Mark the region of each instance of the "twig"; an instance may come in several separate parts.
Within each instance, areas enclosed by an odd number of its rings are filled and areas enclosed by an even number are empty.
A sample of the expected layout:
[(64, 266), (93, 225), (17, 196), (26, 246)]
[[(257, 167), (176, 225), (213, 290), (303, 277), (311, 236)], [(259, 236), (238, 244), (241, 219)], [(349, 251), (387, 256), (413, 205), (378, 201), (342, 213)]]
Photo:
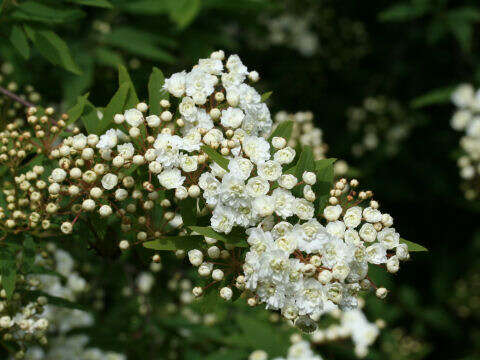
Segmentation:
[(2, 87), (0, 87), (0, 93), (4, 94), (5, 95), (18, 102), (27, 107), (35, 107), (35, 105), (15, 94), (9, 91)]

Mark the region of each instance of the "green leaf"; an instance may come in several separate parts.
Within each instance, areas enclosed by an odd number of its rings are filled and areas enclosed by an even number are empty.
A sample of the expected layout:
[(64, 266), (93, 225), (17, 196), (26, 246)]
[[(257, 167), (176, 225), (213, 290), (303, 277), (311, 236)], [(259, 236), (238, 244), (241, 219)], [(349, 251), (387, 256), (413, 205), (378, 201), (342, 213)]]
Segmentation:
[(225, 158), (214, 149), (204, 144), (201, 148), (210, 158), (220, 166), (228, 172), (228, 168), (229, 160)]
[(170, 14), (172, 20), (177, 23), (178, 27), (182, 29), (188, 26), (195, 18), (199, 12), (201, 8), (201, 0), (176, 0), (171, 3)]
[(317, 196), (315, 201), (316, 213), (321, 213), (327, 204), (329, 196), (330, 197), (329, 193), (333, 185), (334, 177), (334, 163), (336, 160), (334, 157), (329, 159), (324, 159), (315, 161), (315, 171), (317, 180), (313, 188), (314, 191)]
[(7, 294), (7, 298), (11, 297), (15, 289), (16, 277), (17, 273), (16, 264), (14, 257), (10, 259), (0, 259), (0, 265), (1, 285)]
[(304, 146), (301, 154), (296, 165), (295, 176), (297, 177), (298, 181), (302, 181), (302, 176), (305, 171), (315, 172), (316, 170), (316, 166), (314, 158), (313, 152), (310, 146)]
[(68, 0), (68, 2), (74, 3), (87, 6), (105, 8), (112, 9), (113, 7), (112, 3), (110, 1), (106, 0)]
[(24, 270), (28, 272), (32, 267), (35, 261), (36, 249), (36, 245), (34, 239), (30, 236), (26, 236), (26, 237), (23, 243), (23, 262)]
[(261, 101), (264, 102), (270, 98), (273, 92), (274, 91), (271, 91), (267, 92), (261, 95)]
[(126, 68), (122, 65), (120, 65), (118, 69), (119, 77), (119, 86), (120, 86), (126, 82), (129, 86), (129, 90), (127, 98), (125, 105), (126, 108), (132, 108), (136, 106), (139, 102), (139, 101), (134, 85)]
[(124, 65), (124, 61), (120, 53), (116, 51), (110, 49), (105, 46), (104, 47), (100, 47), (96, 49), (95, 49), (94, 53), (96, 61), (100, 64), (106, 66), (115, 67), (113, 68), (118, 68), (119, 65)]
[(400, 242), (405, 244), (408, 246), (408, 250), (411, 252), (428, 252), (428, 249), (420, 245), (410, 241), (400, 238)]
[(222, 234), (217, 232), (210, 227), (188, 226), (193, 231), (206, 237), (209, 237), (237, 247), (247, 247), (249, 246), (246, 240), (246, 235), (243, 231), (243, 234), (238, 232), (233, 231), (229, 234)]
[(149, 106), (150, 106), (149, 110), (150, 114), (154, 114), (159, 115), (161, 111), (160, 101), (164, 99), (169, 99), (169, 93), (163, 89), (163, 87), (165, 80), (164, 76), (161, 70), (156, 67), (154, 67), (149, 79), (148, 87), (149, 99)]
[(188, 236), (181, 236), (163, 237), (153, 241), (146, 242), (143, 244), (145, 248), (161, 251), (189, 250), (197, 248), (202, 247), (204, 242), (203, 240), (203, 236), (199, 235), (190, 235)]
[(136, 14), (145, 15), (154, 15), (165, 14), (169, 13), (170, 9), (170, 5), (169, 5), (168, 1), (151, 0), (142, 0), (138, 1), (132, 1), (126, 2), (121, 5), (122, 9), (128, 12)]
[(70, 7), (58, 6), (60, 5), (50, 6), (44, 3), (37, 1), (27, 1), (21, 3), (11, 14), (12, 19), (22, 21), (26, 21), (39, 22), (47, 24), (55, 24), (70, 23), (85, 16), (84, 12), (78, 9), (73, 9)]
[(179, 206), (180, 214), (181, 214), (184, 226), (196, 225), (197, 221), (197, 200), (193, 198), (189, 197), (188, 198), (183, 200), (179, 202)]
[(428, 11), (428, 7), (415, 6), (405, 3), (400, 3), (389, 8), (379, 13), (378, 17), (379, 21), (384, 22), (399, 22), (413, 20), (422, 16)]
[(60, 297), (50, 295), (42, 291), (33, 290), (35, 291), (26, 291), (25, 294), (26, 298), (32, 301), (36, 299), (41, 296), (46, 297), (49, 305), (53, 305), (64, 308), (81, 310), (85, 311), (89, 310), (85, 306), (68, 300)]
[(84, 108), (84, 111), (81, 118), (84, 126), (87, 131), (87, 133), (100, 135), (99, 131), (98, 133), (98, 128), (100, 120), (97, 109), (92, 103), (87, 100), (86, 100)]
[(101, 121), (99, 121), (98, 130), (99, 133), (103, 133), (112, 125), (115, 114), (122, 113), (125, 107), (130, 89), (130, 84), (124, 82), (112, 98), (109, 103), (106, 107), (103, 113), (103, 117)]
[(427, 106), (439, 104), (444, 104), (449, 103), (451, 95), (456, 88), (457, 87), (446, 87), (433, 90), (423, 95), (412, 100), (410, 104), (411, 107), (416, 109)]
[(48, 60), (55, 65), (58, 65), (73, 73), (78, 75), (82, 73), (81, 70), (75, 62), (66, 43), (56, 34), (50, 30), (35, 30), (34, 28), (25, 26), (25, 30), (39, 52)]
[(69, 116), (67, 124), (68, 125), (74, 124), (80, 117), (83, 114), (84, 110), (89, 94), (89, 93), (86, 94), (77, 98), (77, 103), (71, 108), (67, 111), (68, 116)]
[(287, 121), (284, 121), (278, 124), (274, 131), (272, 133), (268, 139), (270, 143), (272, 139), (274, 138), (272, 137), (282, 137), (289, 141), (292, 133), (294, 122), (290, 120)]
[(13, 25), (11, 30), (10, 37), (9, 36), (10, 41), (17, 51), (26, 59), (28, 59), (30, 55), (30, 47), (26, 36), (24, 32), (21, 27), (17, 25)]
[(168, 63), (172, 63), (176, 60), (173, 55), (159, 47), (158, 44), (162, 42), (162, 36), (156, 37), (150, 33), (136, 29), (132, 27), (120, 27), (115, 29), (104, 37), (104, 42), (109, 45), (126, 51), (132, 54), (152, 60)]

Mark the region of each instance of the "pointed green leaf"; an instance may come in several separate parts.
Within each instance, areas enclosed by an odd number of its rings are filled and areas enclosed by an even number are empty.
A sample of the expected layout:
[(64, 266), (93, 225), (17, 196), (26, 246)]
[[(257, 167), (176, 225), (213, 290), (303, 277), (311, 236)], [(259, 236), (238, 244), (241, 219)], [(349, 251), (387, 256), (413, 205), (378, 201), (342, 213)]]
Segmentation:
[(130, 89), (130, 85), (128, 83), (124, 82), (112, 98), (107, 106), (103, 112), (103, 117), (99, 123), (98, 128), (98, 133), (103, 133), (112, 125), (114, 116), (119, 113), (123, 113)]
[(400, 242), (405, 244), (408, 246), (408, 250), (411, 252), (428, 252), (428, 249), (420, 245), (402, 238), (401, 237)]
[(89, 134), (95, 134), (99, 135), (101, 134), (98, 130), (100, 120), (98, 110), (92, 103), (87, 100), (86, 100), (85, 104), (84, 111), (81, 117), (82, 122), (85, 128)]
[(248, 247), (248, 244), (246, 240), (247, 236), (245, 233), (233, 231), (228, 234), (222, 234), (217, 232), (210, 227), (189, 226), (189, 229), (203, 236), (212, 238), (237, 247)]
[(170, 15), (173, 21), (175, 21), (179, 27), (182, 29), (188, 26), (195, 18), (199, 12), (201, 8), (201, 0), (177, 0), (172, 2), (171, 6)]
[(410, 106), (416, 109), (432, 105), (449, 103), (451, 95), (456, 88), (457, 87), (446, 87), (442, 88), (436, 89), (416, 98), (411, 101)]
[(1, 282), (1, 286), (5, 291), (7, 295), (7, 299), (11, 297), (15, 289), (15, 287), (17, 272), (16, 265), (14, 257), (10, 259), (0, 259), (0, 268)]
[(204, 243), (203, 236), (199, 235), (191, 235), (187, 236), (181, 236), (163, 237), (153, 241), (148, 241), (143, 244), (145, 248), (161, 251), (189, 250), (197, 248), (202, 247)]
[(26, 59), (28, 59), (30, 55), (30, 47), (26, 36), (24, 32), (21, 27), (17, 25), (13, 25), (11, 30), (10, 37), (9, 36), (10, 41), (17, 51)]
[(39, 22), (47, 24), (55, 24), (70, 23), (85, 16), (84, 12), (78, 9), (73, 9), (69, 7), (57, 5), (53, 6), (48, 5), (39, 1), (26, 1), (19, 4), (11, 14), (12, 19), (23, 22), (27, 21), (32, 22)]
[(272, 133), (268, 139), (270, 143), (272, 139), (274, 138), (272, 137), (281, 137), (286, 139), (287, 141), (290, 140), (293, 128), (294, 123), (290, 120), (286, 121), (284, 121), (278, 124), (274, 131)]
[(154, 67), (149, 79), (148, 87), (149, 97), (149, 103), (150, 109), (149, 107), (150, 114), (154, 114), (159, 115), (161, 111), (160, 101), (164, 99), (169, 99), (169, 93), (163, 89), (163, 87), (165, 80), (164, 76), (161, 70), (155, 67)]
[(220, 166), (228, 172), (228, 168), (229, 160), (225, 158), (214, 149), (204, 144), (201, 148), (210, 158), (212, 160), (218, 164)]
[(126, 82), (129, 86), (129, 91), (125, 105), (126, 109), (135, 107), (139, 102), (139, 101), (134, 85), (126, 68), (122, 65), (120, 65), (118, 69), (119, 75), (119, 86), (120, 86)]
[(261, 101), (264, 102), (270, 98), (273, 92), (274, 91), (271, 91), (267, 92), (261, 95)]
[(83, 114), (84, 110), (89, 94), (89, 93), (86, 94), (77, 98), (77, 102), (72, 108), (67, 111), (67, 113), (69, 117), (67, 124), (68, 125), (74, 124), (80, 117)]
[(305, 171), (315, 172), (316, 170), (316, 166), (314, 158), (313, 152), (310, 146), (304, 146), (301, 154), (296, 165), (296, 171), (295, 176), (297, 177), (298, 181), (302, 181), (302, 176)]
[(24, 26), (27, 34), (34, 44), (36, 49), (48, 60), (55, 65), (58, 65), (73, 73), (78, 75), (82, 73), (81, 69), (77, 65), (74, 60), (67, 45), (57, 34), (50, 30), (37, 30), (31, 27)]

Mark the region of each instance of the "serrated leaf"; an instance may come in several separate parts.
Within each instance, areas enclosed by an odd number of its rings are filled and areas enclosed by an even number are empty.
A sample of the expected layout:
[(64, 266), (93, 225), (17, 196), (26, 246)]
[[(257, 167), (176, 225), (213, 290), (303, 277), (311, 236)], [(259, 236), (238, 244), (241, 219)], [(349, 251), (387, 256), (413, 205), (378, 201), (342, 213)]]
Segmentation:
[(169, 93), (163, 89), (164, 81), (165, 83), (165, 78), (161, 70), (156, 67), (154, 67), (149, 79), (148, 87), (149, 99), (149, 113), (159, 115), (161, 112), (160, 100), (167, 99), (169, 98)]
[(146, 248), (161, 251), (189, 250), (201, 247), (203, 246), (203, 236), (199, 235), (190, 235), (186, 236), (179, 236), (163, 237), (159, 239), (152, 241), (145, 242), (143, 245)]
[(30, 55), (30, 48), (27, 37), (21, 27), (17, 25), (13, 25), (11, 30), (9, 39), (12, 44), (19, 53), (26, 59), (28, 59)]
[(68, 2), (86, 6), (95, 7), (97, 7), (111, 9), (114, 7), (110, 1), (106, 0), (68, 0)]
[(77, 98), (77, 103), (71, 108), (67, 111), (68, 116), (69, 116), (67, 124), (68, 125), (74, 124), (81, 116), (83, 114), (84, 110), (89, 94), (89, 93), (86, 94)]
[(408, 246), (408, 250), (411, 252), (428, 252), (428, 249), (420, 245), (410, 241), (400, 238), (400, 242), (405, 244)]
[(37, 30), (31, 27), (24, 26), (27, 34), (34, 44), (35, 48), (48, 60), (55, 65), (58, 65), (73, 73), (78, 75), (82, 73), (81, 69), (77, 65), (74, 60), (67, 45), (57, 34), (50, 30)]
[(274, 138), (272, 137), (281, 137), (286, 139), (287, 141), (290, 140), (293, 128), (294, 123), (290, 120), (286, 121), (284, 121), (278, 124), (274, 131), (272, 133), (268, 139), (270, 143), (272, 139)]
[(225, 158), (214, 149), (209, 146), (205, 145), (204, 144), (201, 148), (210, 158), (212, 160), (220, 166), (228, 172), (228, 168), (229, 160)]
[(271, 91), (267, 92), (261, 95), (261, 102), (264, 102), (270, 98), (273, 92), (274, 91)]
[(446, 87), (442, 88), (436, 89), (412, 100), (410, 104), (411, 107), (416, 109), (427, 106), (439, 104), (444, 104), (449, 103), (451, 95), (456, 88), (457, 87)]
[(189, 226), (189, 229), (203, 236), (212, 238), (237, 247), (247, 247), (249, 246), (246, 240), (247, 236), (244, 232), (242, 237), (242, 234), (238, 232), (232, 232), (228, 234), (222, 234), (217, 232), (210, 227)]

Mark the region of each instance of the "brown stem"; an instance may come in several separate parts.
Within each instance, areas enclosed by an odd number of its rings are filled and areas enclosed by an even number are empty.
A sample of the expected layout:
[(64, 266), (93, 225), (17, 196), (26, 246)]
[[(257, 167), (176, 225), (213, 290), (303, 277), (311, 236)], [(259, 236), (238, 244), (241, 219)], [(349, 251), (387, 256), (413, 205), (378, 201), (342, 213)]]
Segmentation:
[(14, 100), (18, 102), (27, 107), (32, 107), (36, 106), (32, 103), (31, 103), (17, 95), (9, 91), (2, 87), (0, 87), (0, 93), (4, 94), (5, 96), (9, 97)]

